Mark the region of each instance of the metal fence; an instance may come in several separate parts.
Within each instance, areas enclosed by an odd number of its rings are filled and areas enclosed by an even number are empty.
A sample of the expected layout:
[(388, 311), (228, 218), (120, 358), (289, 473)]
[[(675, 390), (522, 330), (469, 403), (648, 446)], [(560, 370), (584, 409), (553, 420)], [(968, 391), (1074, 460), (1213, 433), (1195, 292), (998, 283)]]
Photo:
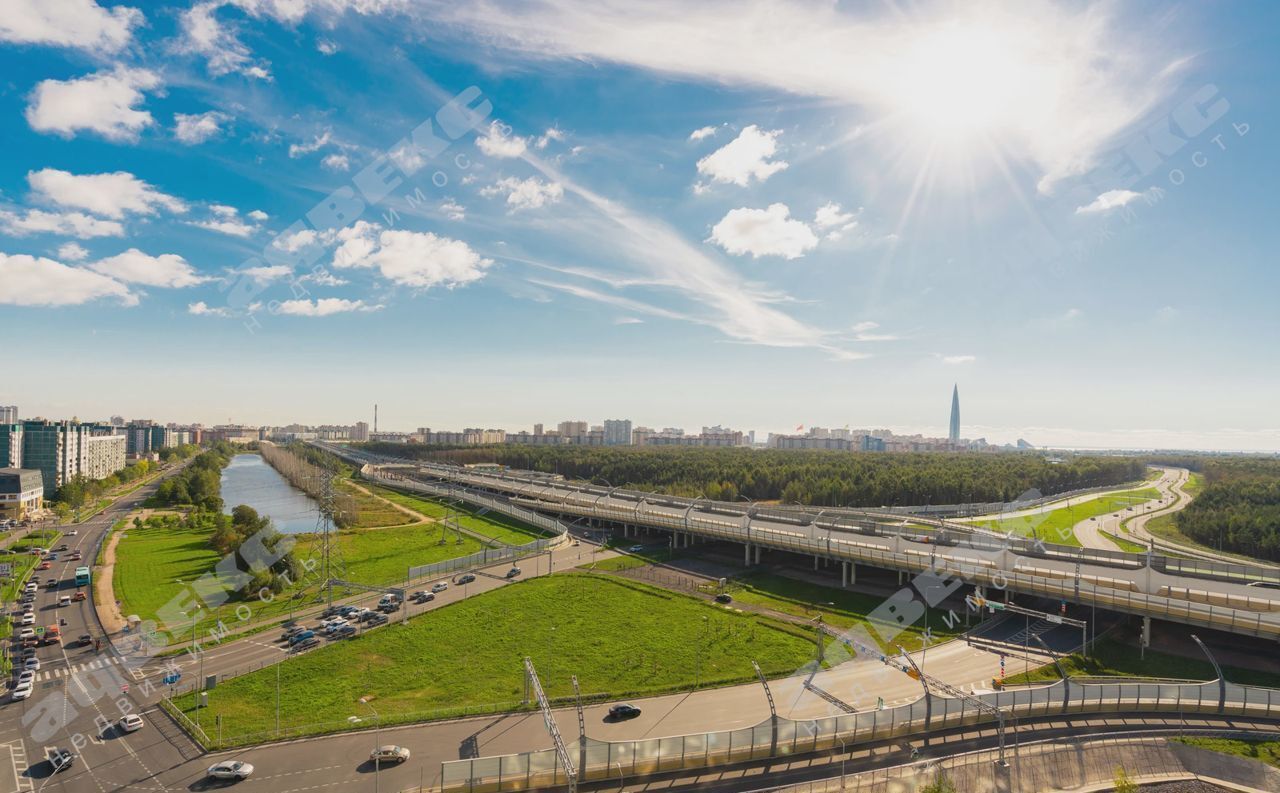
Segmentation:
[[(906, 705), (802, 721), (779, 717), (742, 729), (625, 741), (604, 741), (588, 738), (577, 745), (578, 783), (705, 768), (812, 753), (928, 732), (994, 722), (994, 715), (966, 700), (928, 695)], [(1203, 713), (1273, 717), (1280, 714), (1280, 690), (1226, 684), (1141, 682), (1097, 684), (1059, 681), (1051, 685), (973, 695), (1010, 716), (1030, 719), (1067, 714), (1166, 712), (1188, 714)], [(441, 776), (442, 791), (515, 791), (569, 784), (569, 780), (553, 749), (532, 752), (443, 762)]]

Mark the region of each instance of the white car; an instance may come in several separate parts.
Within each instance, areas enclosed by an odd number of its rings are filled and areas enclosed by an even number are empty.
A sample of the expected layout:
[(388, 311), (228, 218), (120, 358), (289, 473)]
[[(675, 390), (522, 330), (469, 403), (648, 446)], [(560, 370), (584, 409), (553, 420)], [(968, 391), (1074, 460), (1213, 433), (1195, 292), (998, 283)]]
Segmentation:
[(78, 534), (78, 530), (72, 530), (68, 531), (65, 536), (77, 536)]
[(29, 682), (20, 683), (12, 690), (12, 700), (17, 701), (24, 700), (30, 697), (33, 691), (33, 685)]
[(340, 628), (349, 624), (345, 619), (337, 618), (337, 619), (326, 622), (324, 628), (324, 633), (333, 633)]
[(17, 679), (16, 686), (20, 686), (24, 684), (33, 685), (34, 682), (35, 672), (31, 670), (22, 670), (19, 674)]
[(144, 721), (138, 714), (128, 714), (122, 718), (117, 722), (117, 726), (120, 731), (127, 733), (135, 732), (144, 726)]
[(34, 657), (27, 658), (24, 664), (24, 669), (32, 671), (38, 671), (41, 665), (39, 658), (32, 656)]
[(23, 640), (35, 638), (35, 633), (34, 628), (26, 627), (21, 629), (19, 633), (19, 639)]
[(25, 626), (34, 625), (35, 621), (35, 616), (33, 612), (25, 612), (22, 616), (21, 620), (21, 624)]
[(439, 593), (447, 590), (449, 586), (447, 582), (438, 582), (432, 586), (431, 591), (433, 593)]
[(250, 764), (235, 759), (218, 763), (210, 767), (207, 772), (208, 776), (217, 779), (224, 779), (239, 780), (248, 778), (254, 772), (254, 767)]

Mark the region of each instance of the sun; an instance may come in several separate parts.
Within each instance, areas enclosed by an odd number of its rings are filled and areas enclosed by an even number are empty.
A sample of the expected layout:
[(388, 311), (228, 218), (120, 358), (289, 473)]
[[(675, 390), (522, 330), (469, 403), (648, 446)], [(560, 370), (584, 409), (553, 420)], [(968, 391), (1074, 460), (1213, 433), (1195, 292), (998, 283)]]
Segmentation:
[(996, 137), (1018, 126), (1034, 108), (1036, 87), (1042, 75), (1028, 42), (1014, 30), (986, 24), (952, 22), (918, 32), (895, 59), (894, 67), (889, 70), (887, 97), (898, 121), (911, 131), (944, 146), (969, 143), (976, 137)]

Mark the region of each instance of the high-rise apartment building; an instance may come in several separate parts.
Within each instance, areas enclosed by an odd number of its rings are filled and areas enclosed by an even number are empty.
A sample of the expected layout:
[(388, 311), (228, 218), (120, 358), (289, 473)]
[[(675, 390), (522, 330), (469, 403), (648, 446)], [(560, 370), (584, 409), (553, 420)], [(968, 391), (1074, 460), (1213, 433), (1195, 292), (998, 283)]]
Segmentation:
[(565, 421), (558, 424), (558, 432), (560, 436), (574, 437), (587, 435), (589, 431), (589, 427), (587, 421)]
[(123, 436), (114, 434), (113, 428), (105, 425), (83, 424), (71, 421), (28, 420), (22, 423), (22, 468), (41, 470), (45, 498), (52, 497), (59, 487), (78, 476), (93, 480), (104, 478), (125, 467), (127, 439)]
[(604, 441), (605, 445), (631, 445), (632, 423), (629, 419), (621, 419), (619, 420), (605, 420), (603, 425)]
[(16, 424), (19, 420), (18, 409), (14, 404), (7, 406), (0, 406), (0, 425)]
[(12, 422), (0, 422), (0, 468), (23, 468), (23, 428), (20, 423)]

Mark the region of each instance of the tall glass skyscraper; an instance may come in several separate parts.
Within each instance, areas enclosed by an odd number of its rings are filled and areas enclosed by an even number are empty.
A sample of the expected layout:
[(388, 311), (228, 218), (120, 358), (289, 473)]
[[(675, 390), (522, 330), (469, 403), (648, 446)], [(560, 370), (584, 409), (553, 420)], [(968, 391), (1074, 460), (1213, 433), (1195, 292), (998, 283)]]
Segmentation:
[(953, 386), (953, 394), (951, 406), (949, 438), (950, 442), (954, 444), (958, 443), (960, 439), (960, 411), (958, 395), (958, 384)]

